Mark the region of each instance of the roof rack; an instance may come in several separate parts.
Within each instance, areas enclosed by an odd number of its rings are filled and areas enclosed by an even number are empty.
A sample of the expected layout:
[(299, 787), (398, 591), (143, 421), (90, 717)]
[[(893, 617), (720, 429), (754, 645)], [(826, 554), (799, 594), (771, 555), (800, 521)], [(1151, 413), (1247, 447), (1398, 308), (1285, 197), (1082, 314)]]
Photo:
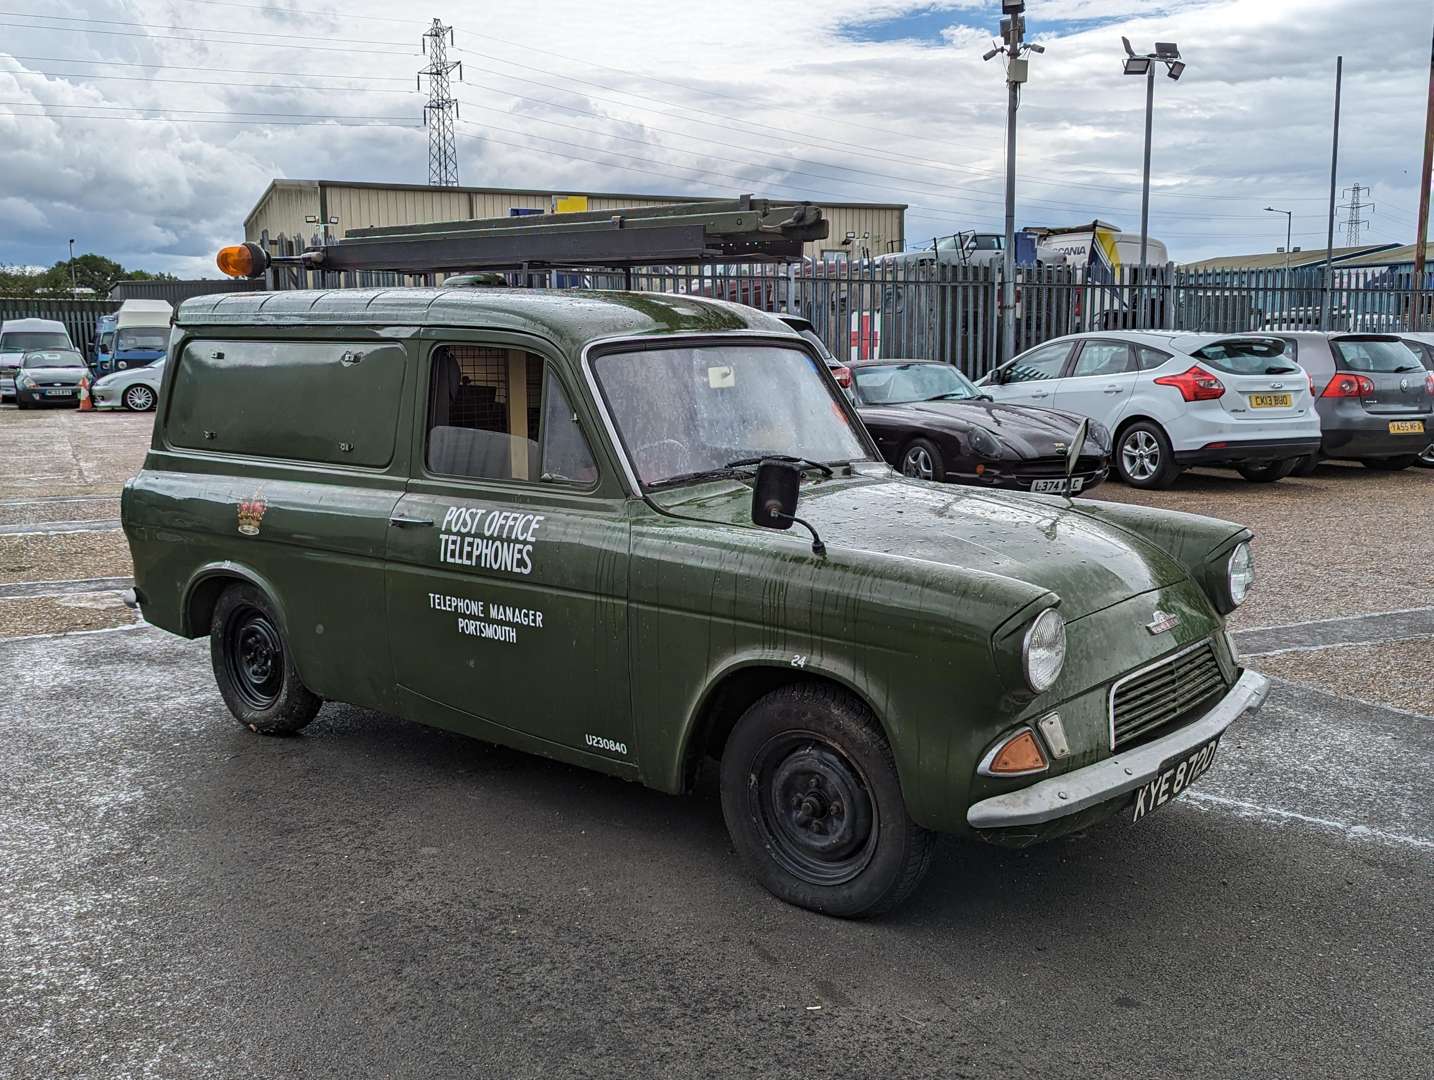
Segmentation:
[(343, 238), (292, 256), (274, 255), (265, 260), (327, 271), (387, 271), (421, 273), (466, 270), (624, 269), (666, 263), (774, 261), (800, 259), (805, 242), (827, 238), (830, 227), (820, 208), (808, 202), (778, 202), (746, 196), (731, 200), (582, 212), (350, 229)]

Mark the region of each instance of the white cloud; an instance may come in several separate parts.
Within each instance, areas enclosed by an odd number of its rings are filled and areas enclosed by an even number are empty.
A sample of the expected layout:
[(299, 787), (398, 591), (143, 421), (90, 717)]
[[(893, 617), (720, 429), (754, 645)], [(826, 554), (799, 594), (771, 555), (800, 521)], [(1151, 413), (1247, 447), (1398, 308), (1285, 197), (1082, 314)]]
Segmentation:
[[(816, 8), (789, 0), (736, 0), (724, 5), (631, 0), (607, 9), (574, 0), (536, 0), (520, 8), (456, 3), (440, 13), (455, 24), (464, 74), (459, 174), (465, 183), (649, 191), (764, 191), (795, 196), (909, 202), (908, 236), (998, 224), (1001, 211), (1005, 93), (998, 64), (981, 62), (998, 5), (973, 0), (944, 4), (950, 23), (923, 42), (856, 42), (843, 28), (924, 9), (929, 3), (835, 1)], [(100, 5), (55, 4), (53, 13), (121, 23), (50, 23), (84, 30), (5, 27), (0, 70), (0, 262), (47, 262), (64, 256), (67, 237), (134, 267), (208, 273), (215, 248), (240, 236), (245, 215), (273, 176), (422, 182), (427, 178), (424, 130), (310, 124), (304, 116), (240, 117), (240, 112), (374, 116), (417, 125), (423, 98), (411, 91), (426, 15), (398, 23), (391, 5), (365, 0), (338, 9), (324, 0), (296, 0), (279, 5), (108, 0)], [(1120, 34), (1147, 48), (1155, 39), (1179, 41), (1190, 66), (1180, 83), (1158, 79), (1152, 229), (1179, 258), (1269, 248), (1283, 241), (1283, 219), (1261, 210), (1268, 204), (1294, 207), (1296, 242), (1311, 248), (1323, 243), (1335, 53), (1347, 54), (1340, 185), (1374, 185), (1374, 240), (1412, 240), (1424, 111), (1430, 11), (1348, 0), (1030, 0), (1030, 34), (1049, 48), (1034, 60), (1021, 111), (1018, 219), (1023, 225), (1104, 218), (1138, 226), (1144, 85), (1120, 75)], [(122, 106), (188, 111), (189, 122), (125, 120)], [(121, 61), (171, 67), (88, 66), (35, 57)], [(266, 45), (235, 45), (232, 32), (273, 34)], [(187, 42), (169, 26), (204, 28), (203, 41)], [(314, 72), (348, 74), (352, 81), (298, 77)], [(226, 68), (263, 68), (269, 77), (231, 73)], [(197, 122), (248, 118), (264, 126)], [(91, 107), (41, 109), (16, 102)]]

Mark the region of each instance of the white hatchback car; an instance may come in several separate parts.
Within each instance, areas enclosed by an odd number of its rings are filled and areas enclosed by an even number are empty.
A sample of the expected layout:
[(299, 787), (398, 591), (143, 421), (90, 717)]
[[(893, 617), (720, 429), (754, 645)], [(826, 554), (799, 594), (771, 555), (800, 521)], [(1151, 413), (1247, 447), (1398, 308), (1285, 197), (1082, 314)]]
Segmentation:
[(1169, 487), (1184, 468), (1196, 465), (1229, 466), (1251, 481), (1268, 482), (1286, 477), (1300, 458), (1319, 449), (1320, 423), (1307, 374), (1284, 354), (1284, 342), (1256, 334), (1227, 335), (1153, 331), (1110, 331), (1071, 335), (1049, 341), (1014, 358), (982, 379), (979, 385), (996, 400), (1040, 406), (1091, 417), (1114, 432), (1112, 464), (1122, 479), (1139, 488)]
[(147, 411), (155, 408), (164, 371), (165, 357), (149, 365), (115, 372), (103, 376), (95, 382), (92, 388), (92, 399), (96, 409), (128, 409), (132, 411)]

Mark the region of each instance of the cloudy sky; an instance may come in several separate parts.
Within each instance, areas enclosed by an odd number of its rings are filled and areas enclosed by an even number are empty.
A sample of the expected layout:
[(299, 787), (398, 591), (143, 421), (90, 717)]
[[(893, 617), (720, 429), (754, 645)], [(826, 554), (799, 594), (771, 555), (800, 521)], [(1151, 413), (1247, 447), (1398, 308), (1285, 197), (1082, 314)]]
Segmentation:
[[(425, 182), (428, 144), (413, 74), (425, 63), (417, 42), (431, 17), (453, 24), (463, 72), (459, 156), (463, 184), (660, 193), (765, 194), (815, 199), (908, 202), (908, 239), (1001, 224), (1005, 92), (999, 61), (981, 61), (999, 17), (1000, 0), (911, 3), (900, 0), (701, 0), (535, 0), (509, 5), (439, 0), (400, 18), (402, 6), (371, 0), (7, 0), (0, 15), (0, 264), (47, 265), (65, 256), (67, 239), (136, 267), (211, 277), (216, 247), (241, 238), (243, 219), (272, 177)], [(1366, 241), (1413, 241), (1434, 8), (1428, 0), (1028, 0), (1028, 39), (1044, 44), (1021, 104), (1017, 224), (1071, 224), (1097, 217), (1138, 231), (1144, 82), (1121, 75), (1121, 34), (1145, 51), (1157, 40), (1177, 42), (1189, 65), (1181, 82), (1157, 79), (1151, 232), (1178, 260), (1268, 250), (1284, 242), (1285, 218), (1262, 207), (1292, 208), (1296, 245), (1323, 246), (1336, 54), (1346, 57), (1339, 186), (1369, 185), (1375, 205)]]

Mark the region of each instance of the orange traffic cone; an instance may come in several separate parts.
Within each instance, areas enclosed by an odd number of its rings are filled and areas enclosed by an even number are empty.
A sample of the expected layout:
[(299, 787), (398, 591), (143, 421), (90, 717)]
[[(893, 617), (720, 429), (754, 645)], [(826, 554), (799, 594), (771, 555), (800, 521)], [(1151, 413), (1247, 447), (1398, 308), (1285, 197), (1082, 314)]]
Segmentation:
[(94, 411), (94, 407), (90, 393), (88, 376), (82, 376), (79, 385), (79, 411)]

